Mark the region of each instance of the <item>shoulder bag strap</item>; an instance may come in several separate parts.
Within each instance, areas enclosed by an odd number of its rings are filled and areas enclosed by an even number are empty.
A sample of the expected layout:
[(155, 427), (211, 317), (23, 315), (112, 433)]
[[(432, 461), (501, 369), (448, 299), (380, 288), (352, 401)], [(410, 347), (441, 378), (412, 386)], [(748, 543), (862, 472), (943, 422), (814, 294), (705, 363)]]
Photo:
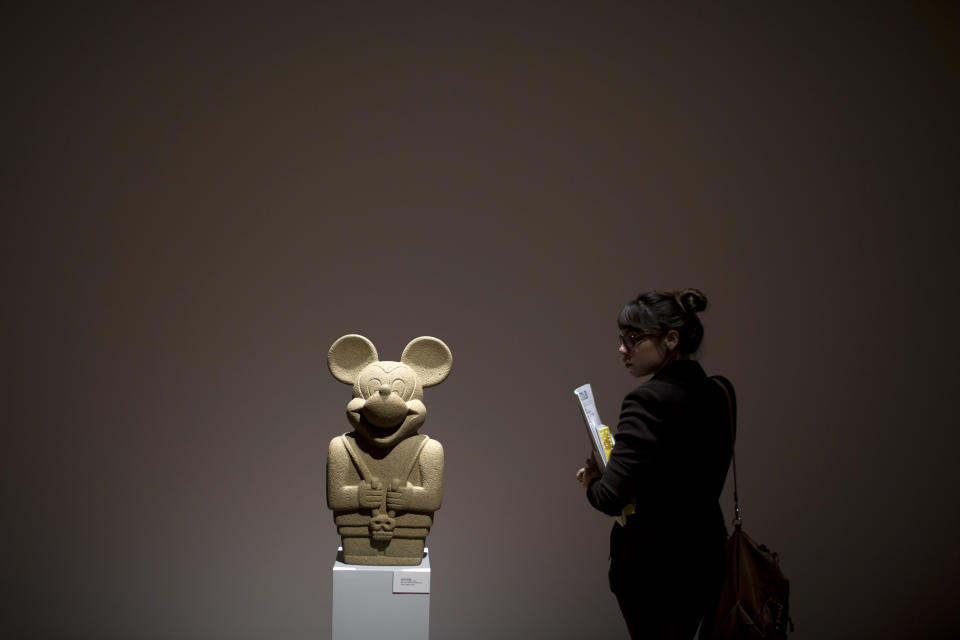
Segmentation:
[(742, 514), (738, 496), (737, 477), (735, 450), (736, 431), (735, 422), (734, 403), (726, 380), (720, 376), (713, 376), (712, 378), (722, 389), (727, 399), (729, 414), (729, 421), (731, 433), (731, 443), (732, 465), (734, 485), (735, 517), (733, 522), (736, 527), (740, 527), (742, 523)]

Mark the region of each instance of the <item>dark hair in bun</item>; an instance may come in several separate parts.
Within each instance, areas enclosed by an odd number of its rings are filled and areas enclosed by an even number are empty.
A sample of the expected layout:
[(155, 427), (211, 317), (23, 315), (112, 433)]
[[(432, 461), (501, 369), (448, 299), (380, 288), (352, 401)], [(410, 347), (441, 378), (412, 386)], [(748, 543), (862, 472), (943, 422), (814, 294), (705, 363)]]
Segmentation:
[(662, 335), (672, 330), (677, 330), (679, 337), (677, 352), (686, 355), (692, 355), (699, 349), (703, 336), (703, 326), (697, 314), (707, 308), (707, 298), (699, 289), (688, 288), (674, 291), (653, 291), (640, 294), (637, 298), (624, 306), (619, 315), (618, 324), (621, 330), (631, 330), (654, 335)]

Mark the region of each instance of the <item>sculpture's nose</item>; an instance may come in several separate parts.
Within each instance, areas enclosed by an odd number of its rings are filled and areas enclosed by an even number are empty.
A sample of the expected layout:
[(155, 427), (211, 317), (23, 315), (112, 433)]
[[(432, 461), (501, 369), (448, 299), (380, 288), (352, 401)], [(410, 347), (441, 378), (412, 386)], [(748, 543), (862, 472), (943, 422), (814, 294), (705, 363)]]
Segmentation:
[(386, 397), (390, 395), (391, 391), (391, 389), (389, 385), (383, 384), (379, 389), (379, 394), (384, 397)]

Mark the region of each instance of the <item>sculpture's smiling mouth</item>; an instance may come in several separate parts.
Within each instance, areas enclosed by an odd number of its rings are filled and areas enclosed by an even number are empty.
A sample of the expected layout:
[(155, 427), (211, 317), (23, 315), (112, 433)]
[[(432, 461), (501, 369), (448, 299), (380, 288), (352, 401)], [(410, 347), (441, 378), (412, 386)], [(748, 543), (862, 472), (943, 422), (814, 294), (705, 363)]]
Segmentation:
[(368, 421), (364, 419), (364, 425), (371, 436), (375, 439), (380, 440), (385, 439), (396, 433), (397, 429), (397, 426), (391, 427), (379, 427), (375, 426)]
[(379, 447), (392, 447), (397, 441), (405, 436), (405, 430), (402, 423), (389, 427), (379, 427), (373, 424), (365, 417), (361, 416), (357, 429), (361, 438), (370, 444)]

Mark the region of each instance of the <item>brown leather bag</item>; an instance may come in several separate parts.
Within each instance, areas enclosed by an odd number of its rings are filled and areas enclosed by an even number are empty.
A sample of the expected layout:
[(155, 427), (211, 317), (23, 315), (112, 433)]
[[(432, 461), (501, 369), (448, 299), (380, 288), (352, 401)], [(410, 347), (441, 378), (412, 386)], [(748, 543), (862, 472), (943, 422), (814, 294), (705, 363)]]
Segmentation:
[[(778, 554), (751, 539), (742, 529), (742, 516), (737, 489), (736, 460), (733, 452), (733, 467), (735, 512), (734, 530), (726, 542), (726, 560), (724, 580), (711, 637), (720, 640), (786, 639), (788, 629), (793, 632), (793, 623), (789, 616), (789, 582), (780, 569)], [(728, 386), (729, 382), (720, 377), (713, 377), (726, 393), (730, 409), (731, 443), (735, 437), (735, 417), (733, 403)]]

